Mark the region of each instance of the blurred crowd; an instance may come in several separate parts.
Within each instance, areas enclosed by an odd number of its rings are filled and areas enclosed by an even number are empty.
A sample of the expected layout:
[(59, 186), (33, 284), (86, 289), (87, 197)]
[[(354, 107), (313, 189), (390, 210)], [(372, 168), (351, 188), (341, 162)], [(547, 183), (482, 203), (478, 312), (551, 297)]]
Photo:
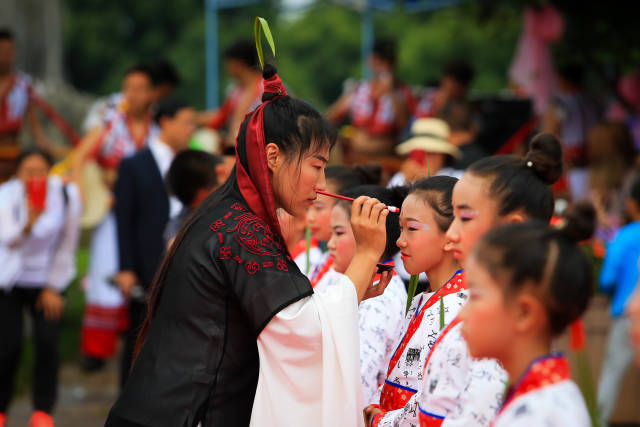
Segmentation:
[[(58, 371), (57, 346), (66, 287), (76, 278), (76, 256), (81, 229), (88, 234), (89, 265), (86, 277), (80, 279), (86, 296), (81, 336), (82, 367), (89, 373), (98, 370), (120, 350), (120, 382), (125, 384), (138, 331), (145, 315), (146, 296), (160, 262), (183, 222), (205, 197), (222, 184), (233, 170), (235, 137), (246, 114), (262, 103), (262, 77), (253, 42), (237, 41), (224, 51), (224, 67), (233, 84), (220, 109), (199, 111), (173, 93), (180, 84), (179, 70), (166, 60), (134, 65), (122, 77), (122, 90), (96, 101), (87, 114), (82, 137), (71, 146), (53, 145), (42, 130), (31, 77), (13, 68), (18, 47), (9, 29), (0, 30), (0, 266), (0, 426), (10, 403), (23, 340), (23, 319), (26, 313), (32, 320), (36, 351), (33, 381), (33, 425), (47, 425), (56, 400)], [(640, 72), (619, 78), (617, 95), (610, 98), (596, 97), (587, 86), (587, 69), (579, 63), (564, 64), (554, 73), (552, 91), (544, 104), (529, 98), (524, 91), (515, 89), (495, 111), (469, 94), (475, 72), (473, 64), (454, 58), (443, 67), (440, 80), (429, 87), (415, 87), (401, 80), (396, 73), (396, 46), (392, 40), (382, 39), (375, 42), (369, 61), (370, 79), (345, 81), (343, 93), (324, 113), (339, 130), (339, 140), (327, 169), (328, 191), (341, 194), (358, 185), (373, 184), (394, 187), (437, 175), (460, 177), (475, 160), (497, 153), (524, 153), (531, 136), (540, 131), (554, 134), (562, 144), (566, 172), (554, 188), (557, 216), (577, 201), (589, 200), (596, 208), (598, 228), (592, 246), (596, 257), (605, 258), (599, 286), (612, 297), (611, 313), (613, 320), (597, 399), (604, 419), (611, 417), (622, 378), (634, 355), (628, 337), (630, 326), (625, 310), (638, 282), (640, 199), (637, 185), (640, 145)], [(280, 219), (290, 253), (304, 273), (323, 276), (312, 268), (326, 268), (327, 243), (330, 239), (329, 214), (335, 201), (319, 195), (305, 218), (294, 218), (281, 211)], [(526, 103), (525, 114), (518, 114), (507, 138), (491, 133), (497, 116)], [(22, 128), (29, 127), (37, 146), (26, 147), (18, 140)], [(395, 265), (406, 286), (409, 276), (398, 261)], [(427, 278), (422, 274), (421, 285), (424, 290)]]

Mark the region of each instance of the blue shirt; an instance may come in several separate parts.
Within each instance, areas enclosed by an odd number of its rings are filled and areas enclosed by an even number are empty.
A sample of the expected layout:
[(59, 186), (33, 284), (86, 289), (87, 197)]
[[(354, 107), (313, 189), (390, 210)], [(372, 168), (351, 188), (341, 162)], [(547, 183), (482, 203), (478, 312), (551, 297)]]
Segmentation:
[(627, 301), (635, 289), (639, 276), (640, 240), (640, 220), (629, 224), (621, 229), (613, 241), (607, 246), (607, 250), (599, 281), (601, 290), (612, 295), (611, 313), (614, 317), (622, 315)]

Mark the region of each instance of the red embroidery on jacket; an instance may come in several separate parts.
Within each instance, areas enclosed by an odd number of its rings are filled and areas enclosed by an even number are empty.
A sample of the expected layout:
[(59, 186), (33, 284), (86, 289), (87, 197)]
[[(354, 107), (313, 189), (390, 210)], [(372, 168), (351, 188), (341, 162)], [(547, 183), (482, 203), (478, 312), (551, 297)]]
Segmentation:
[(225, 226), (225, 223), (221, 220), (219, 219), (210, 225), (210, 229), (215, 232), (219, 231), (221, 228)]
[(287, 261), (286, 263), (286, 261), (282, 259), (278, 259), (276, 266), (277, 269), (283, 271), (288, 271)]
[(237, 203), (233, 203), (231, 206), (232, 209), (237, 210), (244, 211), (245, 209), (241, 204), (236, 202)]
[(238, 264), (242, 264), (244, 262), (239, 256), (235, 255), (233, 258), (237, 263), (238, 261)]
[(223, 216), (223, 219), (227, 219), (233, 215), (233, 212), (229, 212)]
[(259, 264), (253, 258), (245, 264), (245, 267), (248, 273), (252, 275), (258, 272), (260, 268)]
[(227, 260), (231, 259), (232, 256), (230, 247), (221, 247), (220, 250), (220, 254), (219, 258), (222, 260)]
[(272, 268), (274, 265), (272, 261), (267, 261), (269, 262), (263, 262), (262, 264), (262, 268)]
[(280, 240), (260, 218), (251, 213), (244, 213), (234, 218), (236, 225), (226, 230), (227, 233), (234, 233), (235, 240), (242, 246), (251, 253), (255, 255), (268, 256), (276, 257), (281, 255), (285, 252)]
[(224, 238), (222, 234), (223, 233), (218, 233), (218, 240), (220, 244), (224, 243)]

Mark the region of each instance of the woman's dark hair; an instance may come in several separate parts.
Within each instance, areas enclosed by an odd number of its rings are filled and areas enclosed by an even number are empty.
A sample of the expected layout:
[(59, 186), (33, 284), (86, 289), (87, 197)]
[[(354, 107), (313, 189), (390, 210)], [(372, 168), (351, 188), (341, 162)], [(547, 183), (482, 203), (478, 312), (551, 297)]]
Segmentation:
[[(335, 128), (317, 111), (303, 101), (291, 97), (264, 92), (263, 101), (271, 100), (264, 108), (263, 113), (264, 131), (266, 143), (274, 142), (288, 159), (300, 162), (305, 153), (327, 147), (331, 148), (335, 144), (337, 136)], [(214, 209), (223, 200), (233, 193), (238, 194), (239, 189), (234, 167), (227, 181), (204, 200), (182, 226), (156, 274), (151, 289), (147, 314), (136, 343), (135, 359), (145, 339), (159, 303), (169, 267), (176, 252), (180, 247), (186, 235), (201, 217)], [(247, 126), (252, 115), (247, 115), (242, 124), (237, 139), (237, 159), (247, 171), (249, 166), (245, 141)], [(274, 76), (278, 70), (273, 66), (267, 63), (262, 74), (265, 80)]]
[(180, 86), (181, 80), (178, 72), (172, 63), (166, 59), (160, 59), (150, 64), (150, 70), (152, 74), (152, 81), (154, 86), (157, 86), (165, 84), (174, 87)]
[(446, 232), (453, 221), (454, 217), (452, 203), (452, 195), (453, 189), (458, 179), (450, 176), (435, 176), (427, 178), (421, 179), (412, 184), (409, 188), (408, 194), (414, 194), (422, 199), (434, 210), (436, 214), (434, 218), (439, 227), (442, 232)]
[(19, 168), (24, 160), (28, 157), (36, 155), (42, 157), (47, 163), (50, 168), (54, 162), (52, 155), (48, 152), (38, 147), (30, 147), (25, 149), (20, 152), (15, 161), (15, 171)]
[(552, 134), (539, 134), (531, 141), (529, 151), (524, 159), (511, 155), (506, 155), (487, 157), (479, 160), (470, 165), (467, 171), (473, 175), (490, 179), (491, 183), (489, 189), (490, 196), (498, 200), (498, 215), (503, 216), (520, 209), (524, 211), (529, 217), (548, 222), (553, 214), (554, 204), (554, 199), (551, 185), (559, 179), (562, 173), (562, 149), (557, 139)]
[(223, 57), (227, 60), (237, 60), (245, 64), (246, 66), (258, 69), (258, 59), (255, 44), (247, 40), (239, 40), (227, 47), (224, 52)]
[(575, 205), (567, 210), (563, 226), (558, 229), (551, 228), (545, 223), (538, 221), (507, 225), (492, 230), (483, 237), (474, 250), (474, 255), (477, 261), (486, 268), (490, 275), (505, 286), (505, 295), (514, 295), (526, 286), (533, 286), (547, 310), (551, 334), (556, 337), (585, 311), (593, 293), (592, 278), (592, 267), (577, 243), (590, 237), (594, 231), (596, 214), (594, 209), (588, 202)]
[(190, 105), (184, 100), (180, 98), (168, 97), (158, 102), (154, 107), (153, 117), (155, 122), (159, 125), (161, 119), (166, 117), (169, 118), (174, 118), (177, 113), (181, 110), (186, 108), (190, 108)]
[(391, 65), (395, 64), (396, 60), (396, 44), (394, 40), (387, 38), (379, 38), (374, 41), (372, 49), (372, 53), (378, 57)]
[(222, 159), (218, 156), (199, 150), (187, 149), (177, 154), (171, 164), (166, 177), (166, 184), (169, 193), (175, 195), (178, 200), (185, 206), (191, 206), (197, 194), (200, 189), (212, 189), (218, 185), (216, 170), (216, 166), (222, 163)]
[(352, 167), (344, 165), (331, 165), (326, 167), (325, 172), (326, 181), (336, 187), (335, 191), (340, 194), (352, 188), (362, 185), (379, 185), (381, 177), (382, 170), (379, 164), (375, 163), (369, 163), (362, 165), (356, 165)]
[[(363, 185), (344, 192), (344, 196), (355, 198), (363, 195), (377, 199), (388, 206), (400, 207), (404, 199), (407, 195), (408, 187), (399, 187), (387, 188), (376, 185)], [(382, 259), (386, 260), (393, 257), (399, 251), (396, 242), (400, 235), (400, 228), (397, 213), (388, 213), (386, 220), (386, 244)], [(339, 200), (336, 204), (344, 208), (349, 216), (351, 211), (351, 202)]]
[(443, 69), (442, 75), (447, 76), (452, 78), (467, 88), (471, 83), (475, 75), (475, 71), (472, 65), (467, 61), (463, 59), (452, 59), (446, 63)]
[(12, 32), (12, 31), (7, 28), (0, 28), (0, 41), (3, 40), (14, 41), (14, 36)]
[(152, 68), (148, 65), (144, 63), (139, 63), (132, 66), (125, 71), (124, 76), (125, 78), (131, 74), (138, 73), (144, 74), (148, 77), (150, 84), (154, 85), (153, 84), (153, 72)]

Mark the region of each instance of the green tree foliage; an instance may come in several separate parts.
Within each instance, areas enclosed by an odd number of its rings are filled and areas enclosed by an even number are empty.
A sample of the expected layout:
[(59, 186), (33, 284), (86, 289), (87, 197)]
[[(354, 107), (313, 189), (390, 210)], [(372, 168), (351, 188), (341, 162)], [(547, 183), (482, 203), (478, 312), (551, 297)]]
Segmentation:
[[(65, 0), (64, 28), (65, 54), (65, 69), (69, 81), (78, 88), (101, 95), (118, 90), (123, 72), (136, 62), (166, 57), (176, 65), (184, 82), (179, 92), (198, 107), (204, 107), (205, 89), (205, 36), (203, 0), (178, 0), (174, 2), (133, 2), (122, 0)], [(270, 1), (247, 7), (223, 10), (219, 16), (220, 51), (239, 37), (252, 40), (254, 16), (263, 16), (269, 21), (277, 48), (276, 62), (289, 89), (297, 95), (323, 108), (338, 97), (346, 78), (361, 78), (360, 50), (361, 28), (360, 15), (353, 10), (325, 1), (318, 1), (313, 7), (293, 17), (278, 15), (275, 7)], [(398, 68), (400, 77), (412, 85), (420, 85), (437, 80), (443, 64), (452, 57), (467, 57), (477, 68), (477, 77), (473, 89), (478, 92), (496, 91), (506, 86), (506, 71), (514, 51), (521, 23), (519, 8), (508, 3), (492, 10), (489, 18), (480, 21), (476, 8), (470, 3), (429, 13), (407, 14), (399, 10), (375, 15), (376, 34), (394, 38), (398, 46)], [(221, 93), (228, 83), (221, 68)]]

